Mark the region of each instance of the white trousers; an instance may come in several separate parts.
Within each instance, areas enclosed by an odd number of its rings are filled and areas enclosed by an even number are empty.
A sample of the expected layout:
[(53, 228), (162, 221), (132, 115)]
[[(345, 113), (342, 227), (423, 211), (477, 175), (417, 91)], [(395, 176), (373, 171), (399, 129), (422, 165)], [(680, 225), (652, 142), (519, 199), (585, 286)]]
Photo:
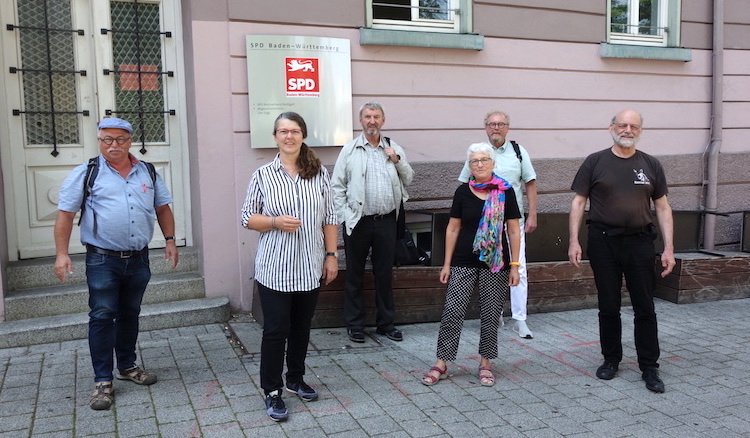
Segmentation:
[(527, 317), (528, 280), (527, 279), (525, 240), (525, 233), (522, 222), (520, 235), (519, 274), (520, 280), (518, 285), (510, 288), (510, 294), (512, 318), (516, 320), (525, 321)]

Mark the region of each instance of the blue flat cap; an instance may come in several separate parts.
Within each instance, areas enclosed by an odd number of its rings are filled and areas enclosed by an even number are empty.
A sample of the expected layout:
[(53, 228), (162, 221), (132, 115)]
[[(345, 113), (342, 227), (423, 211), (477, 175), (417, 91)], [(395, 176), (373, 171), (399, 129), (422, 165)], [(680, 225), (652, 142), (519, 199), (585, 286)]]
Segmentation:
[(100, 121), (98, 125), (98, 129), (106, 129), (111, 128), (122, 129), (128, 131), (128, 133), (132, 135), (133, 129), (132, 125), (128, 121), (118, 118), (109, 117), (111, 118), (105, 118)]

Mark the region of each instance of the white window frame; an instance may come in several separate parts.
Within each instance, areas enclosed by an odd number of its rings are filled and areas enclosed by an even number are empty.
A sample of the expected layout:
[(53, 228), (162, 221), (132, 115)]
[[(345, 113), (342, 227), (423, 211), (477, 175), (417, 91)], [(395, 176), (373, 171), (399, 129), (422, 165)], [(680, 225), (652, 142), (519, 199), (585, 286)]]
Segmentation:
[(471, 33), (471, 0), (449, 0), (448, 7), (453, 10), (449, 12), (450, 18), (447, 20), (423, 19), (419, 18), (419, 0), (411, 0), (412, 14), (412, 19), (408, 21), (403, 20), (375, 19), (373, 12), (373, 3), (379, 3), (381, 0), (366, 0), (367, 27), (375, 29), (394, 30), (415, 31), (449, 33)]
[[(660, 30), (659, 35), (643, 35), (638, 33), (639, 0), (628, 0), (628, 24), (631, 30), (630, 32), (612, 32), (612, 18), (611, 14), (612, 0), (607, 0), (607, 39), (610, 44), (621, 44), (662, 47), (672, 46), (676, 46), (678, 41), (679, 13), (679, 0), (659, 0), (657, 26)], [(676, 21), (672, 17), (678, 17)]]

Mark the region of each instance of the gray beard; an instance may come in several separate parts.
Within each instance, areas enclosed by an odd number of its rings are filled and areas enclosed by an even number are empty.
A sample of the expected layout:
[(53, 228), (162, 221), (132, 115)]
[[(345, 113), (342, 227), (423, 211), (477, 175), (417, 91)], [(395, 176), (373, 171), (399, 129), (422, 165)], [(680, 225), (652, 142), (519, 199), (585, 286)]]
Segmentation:
[(626, 148), (631, 148), (635, 146), (638, 142), (638, 138), (628, 138), (620, 137), (616, 135), (612, 134), (613, 139), (617, 145)]

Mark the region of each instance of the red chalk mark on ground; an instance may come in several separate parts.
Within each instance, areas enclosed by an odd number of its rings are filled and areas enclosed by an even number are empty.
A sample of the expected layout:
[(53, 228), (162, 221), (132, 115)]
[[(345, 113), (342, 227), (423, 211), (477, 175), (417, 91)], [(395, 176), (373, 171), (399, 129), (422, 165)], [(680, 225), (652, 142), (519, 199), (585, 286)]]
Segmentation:
[[(569, 355), (579, 356), (587, 358), (591, 358), (593, 362), (596, 362), (596, 358), (590, 354), (585, 352), (563, 351), (559, 352), (553, 356), (542, 352), (530, 346), (526, 343), (521, 342), (513, 338), (511, 341), (541, 356), (554, 360), (580, 373), (589, 376), (594, 375), (587, 370), (577, 367), (564, 358)], [(579, 341), (575, 346), (590, 346), (594, 344), (598, 344), (598, 342), (591, 342), (583, 343)], [(572, 336), (564, 335), (563, 336), (575, 339)]]
[(381, 376), (383, 377), (390, 383), (404, 396), (408, 396), (408, 391), (403, 388), (400, 383), (405, 375), (411, 377), (411, 373), (400, 373), (395, 377), (390, 373), (386, 371), (382, 371), (384, 372), (380, 372)]
[[(219, 387), (218, 381), (212, 380), (205, 383), (206, 390), (204, 391), (204, 395), (205, 394), (200, 403), (200, 408), (194, 412), (196, 412), (196, 418), (200, 415), (201, 410), (210, 407), (210, 402), (211, 398), (215, 395)], [(201, 436), (200, 428), (198, 418), (190, 429), (190, 437), (196, 437)]]
[(572, 347), (578, 347), (595, 345), (599, 345), (601, 343), (598, 341), (582, 341), (571, 335), (563, 334), (562, 337), (565, 337), (573, 340), (578, 342), (570, 345)]

